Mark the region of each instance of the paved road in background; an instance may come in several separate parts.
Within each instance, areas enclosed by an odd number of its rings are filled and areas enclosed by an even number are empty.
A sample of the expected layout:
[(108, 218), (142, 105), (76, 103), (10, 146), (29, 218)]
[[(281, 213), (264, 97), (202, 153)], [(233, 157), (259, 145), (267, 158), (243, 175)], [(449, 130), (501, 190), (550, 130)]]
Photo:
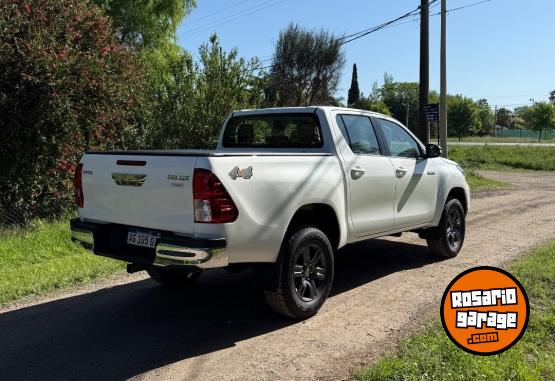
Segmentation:
[(501, 142), (497, 143), (475, 142), (450, 142), (449, 140), (448, 145), (473, 146), (486, 146), (484, 145), (493, 146), (514, 146), (535, 147), (555, 147), (555, 143), (515, 143)]
[(218, 270), (205, 273), (190, 289), (167, 291), (142, 275), (122, 276), (81, 287), (63, 294), (0, 309), (0, 380), (121, 380), (131, 378), (142, 380), (301, 380), (346, 378), (354, 368), (367, 364), (393, 346), (399, 338), (417, 329), (430, 317), (437, 317), (442, 292), (454, 276), (466, 269), (480, 265), (501, 266), (531, 247), (543, 243), (555, 234), (555, 176), (541, 173), (486, 173), (489, 177), (514, 183), (513, 188), (474, 196), (469, 216), (465, 246), (456, 259), (440, 260), (430, 255), (423, 241), (414, 234), (405, 234), (400, 238), (377, 239), (349, 247), (337, 257), (333, 293), (317, 316), (302, 322), (295, 322), (273, 314), (266, 305), (261, 292), (254, 287), (251, 273), (231, 274)]

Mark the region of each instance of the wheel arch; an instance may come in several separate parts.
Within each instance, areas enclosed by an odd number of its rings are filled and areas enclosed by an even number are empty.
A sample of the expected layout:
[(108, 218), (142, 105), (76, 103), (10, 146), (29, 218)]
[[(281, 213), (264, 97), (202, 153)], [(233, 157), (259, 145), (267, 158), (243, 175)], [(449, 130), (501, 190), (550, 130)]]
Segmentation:
[(337, 214), (331, 205), (323, 203), (311, 203), (298, 208), (288, 224), (287, 233), (293, 225), (309, 225), (319, 229), (327, 236), (333, 249), (336, 250), (339, 246), (341, 238), (341, 230)]
[(456, 199), (460, 201), (463, 207), (465, 214), (468, 212), (468, 202), (465, 190), (461, 187), (453, 187), (449, 192), (446, 198), (445, 202), (446, 202), (452, 199)]

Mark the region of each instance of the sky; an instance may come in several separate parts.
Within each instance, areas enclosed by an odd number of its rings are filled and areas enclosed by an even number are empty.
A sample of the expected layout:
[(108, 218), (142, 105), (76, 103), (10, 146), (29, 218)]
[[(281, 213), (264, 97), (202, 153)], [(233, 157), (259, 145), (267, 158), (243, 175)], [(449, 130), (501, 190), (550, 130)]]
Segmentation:
[[(447, 19), (447, 35), (448, 93), (465, 95), (475, 99), (486, 98), (490, 104), (512, 108), (535, 101), (547, 100), (549, 92), (555, 89), (555, 0), (491, 0), (487, 2), (449, 13)], [(184, 48), (194, 53), (202, 43), (206, 43), (213, 32), (217, 33), (225, 50), (237, 47), (241, 56), (269, 59), (272, 55), (279, 32), (291, 22), (298, 23), (309, 29), (324, 28), (338, 35), (351, 34), (393, 19), (419, 6), (419, 0), (197, 0), (198, 5), (178, 28), (178, 43)], [(395, 80), (419, 82), (419, 19), (415, 18), (403, 24), (382, 30), (344, 45), (344, 52), (346, 61), (337, 95), (346, 99), (351, 80), (352, 64), (357, 63), (359, 85), (362, 92), (368, 95), (374, 82), (382, 83), (384, 72), (392, 74)], [(438, 15), (430, 18), (430, 89), (439, 89), (439, 47), (440, 20)], [(446, 0), (448, 10), (475, 3), (481, 0)], [(431, 10), (431, 14), (439, 11), (439, 3)], [(263, 63), (269, 65), (271, 60)]]

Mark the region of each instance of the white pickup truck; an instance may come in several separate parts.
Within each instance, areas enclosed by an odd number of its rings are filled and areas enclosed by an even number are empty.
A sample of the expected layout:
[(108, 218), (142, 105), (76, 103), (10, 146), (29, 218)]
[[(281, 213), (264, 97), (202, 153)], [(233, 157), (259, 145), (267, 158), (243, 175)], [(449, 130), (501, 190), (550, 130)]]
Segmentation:
[(334, 107), (305, 107), (237, 111), (231, 114), (224, 124), (217, 149), (212, 151), (185, 150), (86, 152), (77, 167), (74, 183), (79, 217), (71, 221), (72, 240), (100, 255), (127, 261), (129, 272), (145, 270), (157, 281), (168, 286), (186, 285), (196, 279), (203, 269), (225, 267), (231, 271), (252, 266), (262, 283), (268, 303), (276, 311), (292, 318), (305, 318), (316, 313), (324, 302), (331, 288), (334, 272), (334, 256), (341, 247), (359, 241), (409, 231), (417, 232), (428, 244), (433, 253), (445, 257), (457, 256), (465, 238), (465, 219), (469, 206), (469, 189), (462, 169), (454, 162), (441, 158), (441, 148), (432, 144), (425, 146), (407, 129), (394, 119), (377, 113)]

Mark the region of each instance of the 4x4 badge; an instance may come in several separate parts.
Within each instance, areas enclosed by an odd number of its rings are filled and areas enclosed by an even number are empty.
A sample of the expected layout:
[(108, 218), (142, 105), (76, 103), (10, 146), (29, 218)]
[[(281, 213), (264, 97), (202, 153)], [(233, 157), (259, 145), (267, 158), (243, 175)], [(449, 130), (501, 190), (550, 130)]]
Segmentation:
[(236, 166), (229, 172), (229, 176), (234, 180), (235, 180), (239, 177), (241, 177), (245, 179), (249, 179), (251, 178), (253, 174), (253, 170), (252, 166), (246, 167), (248, 168), (241, 169), (237, 166)]

